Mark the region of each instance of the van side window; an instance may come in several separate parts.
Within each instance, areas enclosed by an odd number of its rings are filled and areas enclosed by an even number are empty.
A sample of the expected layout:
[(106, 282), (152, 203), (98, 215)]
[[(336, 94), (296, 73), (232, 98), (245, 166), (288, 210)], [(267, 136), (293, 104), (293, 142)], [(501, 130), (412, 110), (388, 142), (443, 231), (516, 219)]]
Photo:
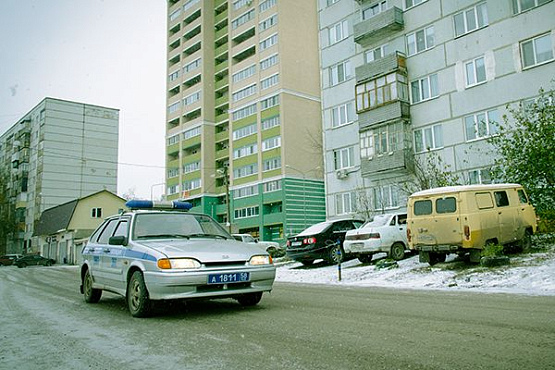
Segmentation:
[(431, 200), (420, 200), (414, 202), (414, 214), (418, 216), (421, 215), (428, 215), (432, 213), (432, 204)]
[(523, 204), (529, 203), (527, 196), (523, 189), (519, 189), (518, 191), (518, 195), (520, 202), (521, 203), (525, 203)]
[(496, 204), (498, 207), (502, 207), (510, 205), (509, 204), (509, 200), (506, 191), (496, 191), (494, 193)]
[(490, 209), (494, 207), (492, 198), (491, 193), (487, 192), (483, 193), (476, 193), (475, 196), (478, 209)]
[(449, 197), (445, 198), (441, 198), (436, 200), (436, 211), (438, 214), (447, 213), (454, 213), (456, 210), (456, 199), (453, 197)]

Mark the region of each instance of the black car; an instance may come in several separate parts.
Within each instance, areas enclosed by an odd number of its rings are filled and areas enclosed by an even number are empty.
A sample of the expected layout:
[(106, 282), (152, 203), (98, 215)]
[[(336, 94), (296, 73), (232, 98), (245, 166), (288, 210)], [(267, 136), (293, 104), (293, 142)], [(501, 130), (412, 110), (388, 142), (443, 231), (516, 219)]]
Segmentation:
[(288, 238), (286, 252), (288, 257), (309, 266), (317, 259), (323, 259), (332, 264), (342, 261), (344, 256), (343, 243), (347, 231), (360, 227), (365, 221), (361, 219), (341, 219), (322, 222), (311, 226), (295, 236)]
[(0, 256), (0, 266), (8, 266), (13, 265), (15, 260), (22, 257), (22, 255), (18, 254), (5, 254), (7, 255)]
[(39, 265), (50, 266), (55, 263), (55, 260), (38, 255), (28, 255), (20, 258), (15, 261), (14, 263), (17, 267), (21, 268), (33, 265)]

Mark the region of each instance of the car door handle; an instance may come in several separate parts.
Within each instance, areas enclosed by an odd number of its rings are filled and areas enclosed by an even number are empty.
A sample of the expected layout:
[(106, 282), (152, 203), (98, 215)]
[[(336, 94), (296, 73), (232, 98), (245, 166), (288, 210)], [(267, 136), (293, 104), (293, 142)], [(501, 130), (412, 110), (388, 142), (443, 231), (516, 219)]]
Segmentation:
[(109, 253), (110, 251), (110, 249), (106, 248), (102, 251), (104, 251), (104, 253)]

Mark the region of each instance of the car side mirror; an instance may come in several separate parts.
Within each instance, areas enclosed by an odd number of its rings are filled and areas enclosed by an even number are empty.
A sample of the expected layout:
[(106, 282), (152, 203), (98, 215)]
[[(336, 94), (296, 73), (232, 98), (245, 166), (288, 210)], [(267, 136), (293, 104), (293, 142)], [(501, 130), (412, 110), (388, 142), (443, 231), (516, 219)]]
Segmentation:
[(114, 236), (110, 237), (108, 242), (110, 246), (111, 245), (118, 245), (127, 246), (128, 242), (128, 240), (126, 236), (118, 235), (120, 236)]

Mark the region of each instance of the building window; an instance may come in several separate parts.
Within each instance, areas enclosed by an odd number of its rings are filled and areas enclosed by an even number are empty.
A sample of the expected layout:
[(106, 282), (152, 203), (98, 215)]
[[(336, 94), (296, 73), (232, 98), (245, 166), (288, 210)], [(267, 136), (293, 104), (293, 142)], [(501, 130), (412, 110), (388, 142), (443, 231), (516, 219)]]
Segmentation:
[(237, 120), (247, 117), (256, 113), (257, 112), (256, 103), (240, 109), (232, 113), (232, 117), (234, 121)]
[(267, 18), (260, 22), (259, 23), (259, 32), (265, 31), (266, 30), (276, 25), (277, 23), (277, 14), (275, 14)]
[(244, 137), (254, 134), (257, 132), (257, 127), (256, 123), (249, 125), (238, 129), (233, 131), (232, 138), (233, 136), (233, 140), (237, 140)]
[(181, 108), (181, 103), (179, 101), (172, 104), (168, 107), (168, 113), (171, 114), (177, 111)]
[(482, 83), (486, 81), (486, 77), (485, 60), (483, 56), (470, 61), (465, 62), (466, 87), (474, 86)]
[(252, 19), (254, 19), (255, 12), (254, 9), (253, 9), (236, 18), (231, 22), (232, 28), (233, 29), (235, 29), (251, 20)]
[(438, 79), (437, 73), (425, 77), (421, 79), (411, 82), (411, 97), (412, 103), (417, 103), (423, 101), (429, 100), (438, 96), (439, 96)]
[(280, 125), (280, 117), (279, 115), (275, 115), (277, 116), (270, 117), (262, 120), (261, 124), (262, 126), (262, 130), (266, 130)]
[(190, 63), (183, 67), (184, 74), (185, 73), (187, 73), (196, 69), (201, 66), (201, 58), (199, 58), (194, 61)]
[(181, 8), (176, 9), (173, 13), (171, 13), (169, 17), (170, 22), (171, 22), (178, 18), (181, 14)]
[(186, 131), (183, 133), (184, 139), (188, 139), (201, 135), (201, 126), (198, 126), (194, 128)]
[(198, 91), (184, 98), (183, 99), (183, 106), (191, 105), (192, 104), (200, 100), (201, 96), (201, 91)]
[(256, 143), (248, 145), (238, 148), (233, 151), (233, 155), (234, 159), (236, 159), (247, 156), (255, 154), (258, 152), (258, 147)]
[(185, 181), (183, 183), (183, 190), (185, 191), (197, 189), (201, 187), (201, 180), (199, 177), (198, 179), (194, 179)]
[(475, 184), (492, 184), (491, 171), (489, 168), (485, 168), (487, 169), (482, 169), (472, 170), (468, 172), (469, 183), (470, 185)]
[(252, 3), (252, 0), (237, 0), (233, 2), (233, 9), (236, 10), (237, 10), (246, 5)]
[(172, 145), (178, 143), (179, 141), (179, 139), (180, 135), (178, 134), (176, 135), (174, 135), (169, 138), (168, 139), (168, 145)]
[(183, 7), (184, 12), (186, 11), (193, 6), (199, 2), (201, 0), (188, 0), (190, 1), (186, 1)]
[(233, 102), (236, 102), (253, 95), (257, 93), (257, 87), (256, 83), (241, 89), (236, 92), (232, 93), (232, 98)]
[(183, 166), (183, 170), (184, 174), (190, 173), (195, 171), (200, 170), (200, 162), (198, 161), (196, 162), (188, 163)]
[(167, 191), (168, 195), (170, 195), (177, 194), (179, 191), (179, 185), (172, 185), (167, 187)]
[(337, 23), (329, 28), (329, 39), (330, 45), (332, 45), (348, 37), (349, 35), (349, 31), (348, 24), (347, 20), (344, 20), (338, 23)]
[(261, 106), (261, 110), (264, 110), (270, 108), (274, 106), (279, 105), (279, 95), (276, 95), (260, 101)]
[(353, 102), (349, 102), (336, 107), (331, 109), (331, 120), (333, 128), (345, 125), (350, 123), (354, 121), (355, 119), (354, 105)]
[(278, 84), (279, 82), (279, 74), (275, 74), (267, 78), (261, 80), (261, 90), (267, 89)]
[(171, 168), (173, 169), (168, 169), (167, 174), (168, 178), (177, 177), (179, 174), (179, 169), (177, 168)]
[(435, 149), (442, 148), (443, 146), (442, 125), (439, 124), (428, 127), (420, 129), (414, 130), (414, 144), (415, 152), (419, 153)]
[(476, 114), (465, 117), (465, 129), (467, 141), (488, 137), (497, 134), (499, 131), (498, 124), (499, 126), (499, 115), (498, 110), (494, 109), (486, 112), (481, 112)]
[(177, 80), (179, 77), (179, 70), (178, 70), (174, 72), (169, 75), (169, 80), (170, 82), (173, 81)]
[(237, 199), (255, 195), (259, 194), (258, 189), (258, 185), (253, 185), (251, 186), (244, 187), (242, 188), (236, 189), (233, 191), (233, 195), (234, 199)]
[(329, 68), (330, 82), (330, 86), (333, 86), (343, 82), (352, 77), (351, 63), (349, 59), (346, 61), (342, 62)]
[(396, 151), (404, 149), (404, 123), (399, 122), (396, 123), (366, 131), (360, 133), (360, 139), (361, 157), (371, 159), (376, 155), (380, 156), (385, 154), (392, 153)]
[(391, 209), (399, 207), (399, 192), (397, 188), (392, 185), (387, 185), (389, 186), (384, 186), (373, 188), (373, 197), (374, 209), (377, 210)]
[(278, 35), (277, 33), (261, 41), (260, 42), (260, 51), (262, 51), (278, 43)]
[(370, 50), (366, 51), (365, 56), (366, 63), (369, 63), (381, 58), (382, 58), (387, 54), (388, 50), (388, 44), (384, 44), (372, 50)]
[(91, 217), (94, 218), (102, 218), (102, 208), (92, 208), (91, 211)]
[(551, 1), (552, 0), (512, 0), (513, 8), (513, 14), (517, 14), (526, 11), (535, 7), (540, 6), (547, 3)]
[(281, 190), (281, 180), (273, 180), (275, 181), (270, 181), (263, 184), (263, 191), (264, 193), (276, 191)]
[(234, 212), (235, 219), (239, 219), (243, 218), (254, 217), (259, 215), (259, 206), (252, 206), (254, 207), (249, 207), (237, 209)]
[(241, 70), (237, 72), (232, 75), (232, 79), (233, 83), (236, 83), (241, 81), (249, 77), (254, 75), (256, 72), (256, 65), (254, 64)]
[(550, 61), (554, 59), (552, 41), (551, 33), (547, 33), (530, 40), (521, 43), (521, 50), (523, 63), (523, 67), (525, 68), (541, 64), (545, 62)]
[(275, 170), (281, 168), (281, 158), (279, 157), (275, 158), (273, 158), (266, 160), (263, 161), (263, 171), (268, 171)]
[(335, 195), (336, 213), (338, 215), (352, 213), (354, 213), (356, 209), (356, 196), (355, 192), (347, 192)]
[(266, 69), (278, 63), (278, 54), (275, 54), (271, 56), (264, 59), (260, 61), (260, 69), (261, 71)]
[(233, 174), (235, 179), (238, 179), (244, 177), (250, 176), (258, 173), (258, 165), (256, 164), (252, 164), (234, 169)]
[(485, 1), (469, 9), (463, 11), (454, 15), (455, 37), (457, 37), (473, 31), (480, 28), (484, 27), (488, 25), (487, 9)]
[(280, 147), (281, 145), (281, 137), (279, 136), (276, 136), (269, 138), (262, 141), (262, 150), (265, 151), (275, 148)]
[(267, 10), (276, 5), (277, 0), (264, 0), (266, 1), (262, 1), (259, 6), (260, 13), (261, 13)]
[(431, 48), (434, 46), (434, 26), (429, 26), (429, 27), (419, 30), (406, 36), (407, 42), (408, 52), (408, 56), (410, 56), (422, 52)]
[(356, 85), (356, 108), (357, 114), (397, 100), (408, 101), (408, 93), (407, 80), (405, 76), (397, 73), (391, 73), (391, 74), (377, 78), (377, 79)]
[(404, 0), (405, 9), (407, 9), (420, 4), (428, 0)]
[(387, 10), (387, 1), (381, 1), (377, 3), (376, 3), (368, 8), (363, 10), (362, 13), (362, 19), (365, 20), (369, 19), (382, 12), (386, 10)]
[(348, 147), (337, 150), (333, 150), (334, 162), (334, 169), (336, 170), (353, 167), (354, 165), (354, 147)]

